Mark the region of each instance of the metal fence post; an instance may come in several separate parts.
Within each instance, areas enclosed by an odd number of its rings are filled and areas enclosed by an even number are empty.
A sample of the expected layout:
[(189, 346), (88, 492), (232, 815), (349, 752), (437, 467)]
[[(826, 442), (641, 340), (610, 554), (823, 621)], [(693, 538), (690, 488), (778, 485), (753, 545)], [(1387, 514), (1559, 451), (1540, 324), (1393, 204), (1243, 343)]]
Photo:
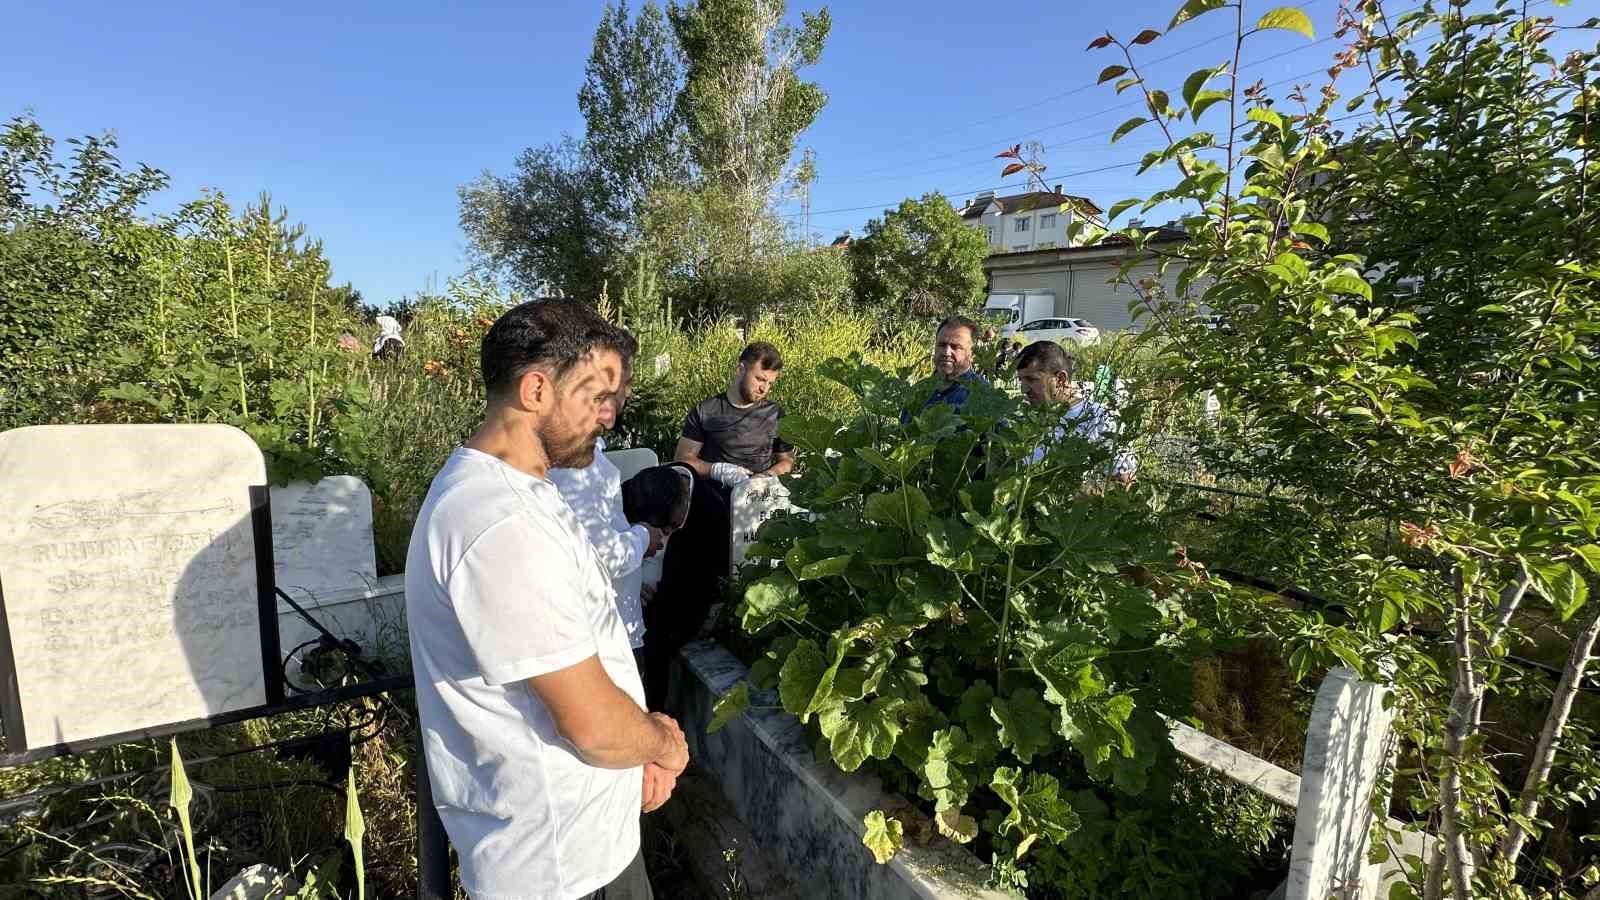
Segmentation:
[(422, 740), (422, 733), (419, 727), (416, 763), (416, 825), (418, 845), (417, 853), (419, 900), (453, 900), (447, 837), (432, 797), (431, 786)]

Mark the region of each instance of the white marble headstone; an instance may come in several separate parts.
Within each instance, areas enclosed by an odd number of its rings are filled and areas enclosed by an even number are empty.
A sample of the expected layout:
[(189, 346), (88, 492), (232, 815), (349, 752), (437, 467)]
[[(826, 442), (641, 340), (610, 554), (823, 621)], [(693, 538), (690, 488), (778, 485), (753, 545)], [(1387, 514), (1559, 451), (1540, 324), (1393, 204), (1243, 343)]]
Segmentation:
[(1368, 847), (1375, 820), (1372, 804), (1382, 766), (1393, 749), (1391, 734), (1393, 711), (1384, 709), (1384, 687), (1358, 679), (1352, 670), (1339, 666), (1328, 673), (1315, 698), (1308, 728), (1286, 895), (1289, 900), (1371, 900), (1376, 897), (1382, 874), (1379, 865), (1368, 863)]
[(607, 450), (604, 455), (618, 469), (620, 481), (626, 481), (645, 469), (658, 465), (658, 457), (653, 450), (646, 448), (625, 448), (614, 450)]
[(780, 511), (806, 512), (791, 502), (789, 489), (777, 477), (755, 477), (733, 488), (730, 497), (730, 515), (732, 527), (731, 565), (735, 570), (744, 563), (749, 547), (757, 541), (756, 535), (761, 525)]
[(7, 735), (11, 751), (84, 740), (201, 718), (265, 703), (256, 562), (248, 487), (267, 483), (259, 447), (242, 431), (224, 425), (75, 425), (27, 427), (0, 434), (0, 577), (25, 735)]
[(356, 475), (328, 476), (316, 482), (294, 482), (271, 490), (275, 584), (303, 604), (335, 592), (369, 588), (377, 581), (371, 492)]

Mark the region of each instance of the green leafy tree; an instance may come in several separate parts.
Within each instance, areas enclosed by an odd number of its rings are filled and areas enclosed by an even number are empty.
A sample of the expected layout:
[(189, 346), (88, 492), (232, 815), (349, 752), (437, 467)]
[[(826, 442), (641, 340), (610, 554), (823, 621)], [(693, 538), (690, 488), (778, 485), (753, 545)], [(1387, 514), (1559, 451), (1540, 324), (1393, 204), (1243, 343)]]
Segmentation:
[[(1559, 815), (1600, 792), (1589, 723), (1574, 716), (1575, 697), (1590, 668), (1600, 615), (1587, 601), (1600, 573), (1600, 403), (1595, 393), (1600, 328), (1600, 271), (1594, 250), (1596, 53), (1588, 49), (1558, 60), (1550, 50), (1555, 24), (1507, 1), (1472, 14), (1457, 2), (1391, 17), (1379, 0), (1366, 0), (1341, 16), (1339, 35), (1350, 42), (1329, 73), (1333, 79), (1364, 75), (1337, 118), (1333, 85), (1311, 96), (1298, 89), (1282, 105), (1238, 80), (1240, 49), (1259, 30), (1311, 31), (1303, 11), (1287, 7), (1247, 16), (1242, 4), (1189, 0), (1168, 28), (1221, 9), (1236, 23), (1233, 58), (1189, 76), (1178, 98), (1147, 83), (1134, 53), (1162, 36), (1153, 28), (1127, 40), (1108, 34), (1090, 46), (1118, 48), (1123, 57), (1101, 76), (1141, 95), (1146, 109), (1116, 133), (1159, 127), (1167, 145), (1146, 156), (1145, 168), (1177, 168), (1178, 180), (1143, 203), (1182, 202), (1189, 210), (1180, 285), (1203, 286), (1203, 304), (1229, 327), (1202, 329), (1184, 305), (1144, 290), (1176, 384), (1218, 392), (1227, 413), (1221, 428), (1202, 437), (1202, 454), (1214, 475), (1273, 485), (1289, 528), (1256, 560), (1290, 583), (1315, 585), (1339, 605), (1329, 616), (1285, 614), (1273, 624), (1300, 676), (1339, 661), (1394, 687), (1405, 744), (1394, 782), (1423, 828), (1440, 836), (1426, 859), (1407, 859), (1412, 879), (1389, 896), (1526, 896), (1530, 883), (1561, 897), (1586, 863), (1552, 841), (1536, 866), (1525, 857), (1531, 837), (1560, 833)], [(1553, 686), (1505, 664), (1514, 653), (1552, 656), (1560, 675)], [(1261, 523), (1223, 519), (1218, 529), (1260, 534)], [(1366, 107), (1372, 120), (1341, 134), (1335, 127)]]
[(171, 227), (147, 223), (138, 217), (139, 206), (169, 183), (166, 174), (145, 165), (126, 171), (116, 157), (117, 141), (110, 135), (69, 139), (70, 158), (58, 159), (56, 143), (35, 120), (21, 115), (0, 129), (0, 428), (78, 418), (95, 398), (95, 375), (139, 312), (124, 303), (153, 286), (153, 271), (145, 262), (174, 239)]
[(595, 33), (594, 46), (585, 71), (585, 81), (578, 95), (578, 105), (586, 120), (585, 145), (596, 171), (607, 183), (628, 223), (635, 223), (648, 192), (657, 186), (682, 184), (688, 181), (692, 167), (682, 113), (678, 102), (685, 66), (674, 36), (659, 6), (647, 1), (631, 23), (627, 3), (614, 6), (608, 4)]
[(759, 245), (763, 218), (770, 207), (772, 190), (780, 181), (801, 133), (810, 126), (827, 101), (819, 85), (801, 80), (797, 70), (817, 63), (832, 23), (827, 10), (802, 14), (802, 26), (783, 25), (784, 0), (697, 0), (684, 6), (670, 5), (667, 14), (686, 59), (686, 73), (679, 103), (689, 131), (690, 146), (702, 179), (720, 193), (735, 215), (735, 235), (744, 239), (730, 251), (739, 254)]
[(971, 312), (981, 301), (985, 280), (982, 263), (990, 251), (984, 234), (965, 225), (956, 210), (939, 193), (929, 193), (919, 200), (905, 199), (897, 208), (867, 222), (865, 235), (848, 249), (861, 301), (878, 308), (893, 308), (909, 315), (934, 316), (957, 310)]
[(568, 135), (561, 143), (525, 150), (517, 161), (515, 173), (507, 178), (488, 172), (459, 189), (460, 221), (478, 266), (506, 277), (514, 284), (536, 295), (553, 292), (568, 296), (596, 297), (605, 281), (609, 265), (623, 242), (618, 196), (607, 186), (609, 181), (583, 144)]

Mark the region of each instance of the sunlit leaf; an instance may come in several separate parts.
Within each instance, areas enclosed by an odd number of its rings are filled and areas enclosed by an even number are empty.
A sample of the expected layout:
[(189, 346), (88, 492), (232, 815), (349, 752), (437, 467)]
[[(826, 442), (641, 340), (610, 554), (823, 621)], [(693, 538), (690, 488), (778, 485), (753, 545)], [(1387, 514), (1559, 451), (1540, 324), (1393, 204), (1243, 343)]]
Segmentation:
[(707, 734), (715, 733), (744, 712), (749, 706), (749, 681), (741, 680), (718, 700), (714, 706), (712, 718), (707, 727)]
[(864, 822), (866, 830), (862, 842), (872, 853), (877, 864), (886, 864), (903, 845), (904, 834), (902, 824), (897, 818), (886, 818), (882, 811), (874, 810), (865, 817)]
[(1267, 30), (1278, 29), (1294, 31), (1312, 39), (1315, 37), (1312, 22), (1305, 12), (1296, 7), (1281, 7), (1268, 11), (1256, 23), (1256, 30)]
[(1188, 0), (1180, 8), (1169, 24), (1167, 31), (1208, 12), (1221, 8), (1226, 5), (1227, 0)]

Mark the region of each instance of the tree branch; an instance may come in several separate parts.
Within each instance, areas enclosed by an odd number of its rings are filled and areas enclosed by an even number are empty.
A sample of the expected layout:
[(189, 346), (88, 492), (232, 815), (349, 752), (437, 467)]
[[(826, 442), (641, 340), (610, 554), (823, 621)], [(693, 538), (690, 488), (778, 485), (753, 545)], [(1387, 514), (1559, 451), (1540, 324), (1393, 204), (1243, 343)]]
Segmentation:
[(1600, 635), (1600, 605), (1596, 607), (1574, 640), (1567, 662), (1557, 686), (1510, 824), (1510, 829), (1502, 841), (1500, 851), (1503, 858), (1514, 866), (1528, 838), (1528, 831), (1524, 824), (1537, 814), (1540, 802), (1539, 793), (1547, 781), (1575, 699), (1580, 691), (1596, 640)]

